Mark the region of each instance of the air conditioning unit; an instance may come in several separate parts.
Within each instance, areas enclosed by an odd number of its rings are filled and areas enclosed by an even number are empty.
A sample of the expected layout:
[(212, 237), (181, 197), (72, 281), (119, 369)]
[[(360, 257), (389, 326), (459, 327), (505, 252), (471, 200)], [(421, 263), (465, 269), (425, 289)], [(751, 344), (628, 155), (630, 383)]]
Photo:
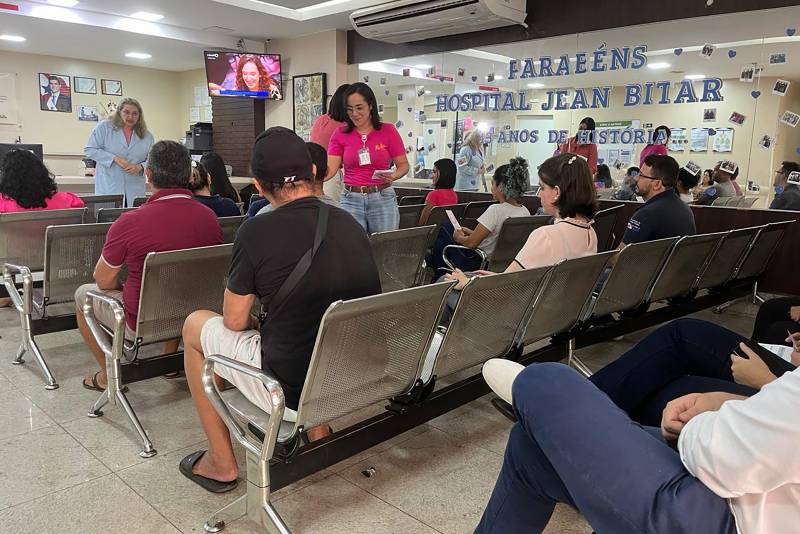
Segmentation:
[(357, 10), (351, 13), (350, 19), (354, 29), (361, 35), (367, 38), (392, 43), (402, 43), (456, 34), (460, 34), (517, 24), (527, 27), (524, 22), (527, 14), (525, 0), (399, 0), (376, 6)]

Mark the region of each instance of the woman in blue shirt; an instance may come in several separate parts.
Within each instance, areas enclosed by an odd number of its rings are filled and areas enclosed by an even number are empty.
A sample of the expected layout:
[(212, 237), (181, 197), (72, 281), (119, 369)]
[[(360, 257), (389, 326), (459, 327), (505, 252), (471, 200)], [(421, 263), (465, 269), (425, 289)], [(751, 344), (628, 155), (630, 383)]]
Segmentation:
[(147, 129), (141, 106), (135, 99), (127, 98), (121, 101), (116, 111), (110, 118), (99, 123), (92, 132), (85, 147), (85, 155), (96, 162), (95, 181), (95, 194), (124, 194), (126, 206), (132, 206), (133, 198), (145, 196), (145, 181), (143, 173), (143, 166), (154, 141), (153, 137)]
[(456, 158), (457, 171), (455, 187), (455, 191), (478, 191), (478, 185), (481, 180), (485, 170), (483, 149), (481, 139), (481, 134), (476, 128), (468, 134), (461, 149)]

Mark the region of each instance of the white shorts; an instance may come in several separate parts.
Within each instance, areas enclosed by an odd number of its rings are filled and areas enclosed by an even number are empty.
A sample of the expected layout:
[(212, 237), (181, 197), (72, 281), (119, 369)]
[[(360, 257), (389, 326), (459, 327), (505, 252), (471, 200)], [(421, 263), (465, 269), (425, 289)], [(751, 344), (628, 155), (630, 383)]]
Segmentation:
[[(208, 320), (204, 325), (201, 331), (200, 341), (202, 349), (204, 355), (217, 354), (254, 367), (261, 370), (261, 338), (258, 330), (249, 330), (237, 332), (228, 329), (224, 326), (222, 316), (215, 316)], [(272, 408), (268, 391), (259, 380), (235, 371), (225, 366), (215, 365), (215, 374), (231, 383), (251, 402), (269, 414)], [(285, 408), (283, 420), (293, 422), (297, 420), (297, 412), (291, 409)]]

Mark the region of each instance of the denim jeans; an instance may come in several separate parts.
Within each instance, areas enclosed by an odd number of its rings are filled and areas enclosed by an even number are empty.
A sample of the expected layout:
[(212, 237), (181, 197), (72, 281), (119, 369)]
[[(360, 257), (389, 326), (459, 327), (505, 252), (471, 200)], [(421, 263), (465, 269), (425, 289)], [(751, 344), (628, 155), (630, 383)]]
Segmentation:
[(399, 212), (395, 192), (392, 186), (378, 192), (365, 194), (343, 190), (340, 201), (340, 207), (351, 214), (365, 230), (368, 234), (393, 230), (397, 230), (399, 226)]
[[(452, 236), (454, 232), (454, 228), (451, 222), (446, 221), (441, 224), (430, 254), (426, 259), (427, 266), (434, 270), (433, 282), (448, 272), (443, 257), (445, 247), (449, 245), (457, 245)], [(481, 258), (477, 253), (467, 250), (458, 249), (452, 250), (447, 254), (451, 264), (465, 272), (479, 269), (481, 265)]]
[(695, 319), (678, 319), (657, 329), (616, 360), (594, 374), (590, 380), (635, 421), (643, 425), (660, 426), (662, 412), (668, 402), (685, 394), (721, 391), (747, 396), (755, 395), (756, 389), (733, 382), (730, 356), (735, 348), (744, 338), (738, 334), (715, 324)]
[(736, 532), (734, 520), (726, 500), (716, 495), (686, 470), (677, 452), (668, 446), (657, 429), (637, 425), (603, 393), (573, 370), (561, 364), (544, 363), (531, 365), (519, 374), (513, 384), (513, 406), (518, 422), (514, 424), (508, 442), (503, 466), (488, 505), (475, 532), (479, 534), (519, 534), (540, 533), (547, 525), (556, 503), (566, 503), (578, 509), (598, 534), (647, 533), (689, 534), (698, 533), (732, 534)]

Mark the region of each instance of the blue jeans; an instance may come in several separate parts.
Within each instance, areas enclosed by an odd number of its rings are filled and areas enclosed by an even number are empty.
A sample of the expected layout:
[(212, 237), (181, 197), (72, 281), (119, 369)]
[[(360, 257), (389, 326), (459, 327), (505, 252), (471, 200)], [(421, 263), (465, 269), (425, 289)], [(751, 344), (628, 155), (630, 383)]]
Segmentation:
[(593, 375), (590, 380), (635, 421), (643, 425), (660, 426), (662, 412), (668, 402), (685, 394), (721, 391), (747, 396), (755, 395), (756, 389), (733, 382), (730, 356), (736, 346), (746, 338), (714, 323), (693, 319), (679, 319), (665, 325), (654, 331), (619, 358)]
[(399, 229), (399, 212), (395, 192), (392, 186), (378, 192), (365, 194), (343, 190), (340, 201), (340, 207), (351, 214), (365, 230), (368, 234)]
[(680, 534), (699, 533), (732, 534), (736, 532), (734, 520), (726, 500), (716, 495), (688, 472), (683, 465), (678, 454), (661, 439), (658, 429), (643, 427), (634, 422), (603, 393), (573, 370), (561, 364), (545, 363), (531, 365), (518, 375), (513, 385), (514, 410), (518, 420), (513, 426), (506, 450), (504, 463), (489, 503), (475, 532), (479, 534), (525, 534), (542, 532), (549, 520), (556, 503), (566, 503), (578, 509), (598, 534), (649, 533)]
[[(436, 239), (426, 260), (427, 266), (434, 270), (435, 274), (432, 281), (433, 282), (448, 272), (446, 265), (443, 258), (443, 253), (446, 246), (451, 245), (458, 245), (452, 237), (454, 231), (454, 227), (450, 221), (444, 221), (440, 227)], [(467, 250), (458, 249), (452, 250), (448, 254), (448, 258), (453, 266), (463, 271), (471, 271), (479, 269), (481, 265), (481, 258), (477, 253)]]

